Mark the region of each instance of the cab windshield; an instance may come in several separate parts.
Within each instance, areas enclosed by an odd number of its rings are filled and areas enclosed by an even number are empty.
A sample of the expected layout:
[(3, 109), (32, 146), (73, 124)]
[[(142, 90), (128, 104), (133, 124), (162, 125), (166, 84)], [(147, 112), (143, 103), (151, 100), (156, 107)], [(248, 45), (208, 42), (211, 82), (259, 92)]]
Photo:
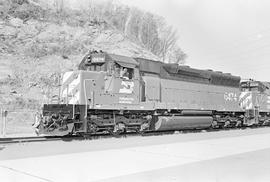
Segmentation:
[(87, 70), (90, 71), (105, 71), (105, 67), (104, 63), (100, 63), (102, 64), (91, 64), (87, 66)]

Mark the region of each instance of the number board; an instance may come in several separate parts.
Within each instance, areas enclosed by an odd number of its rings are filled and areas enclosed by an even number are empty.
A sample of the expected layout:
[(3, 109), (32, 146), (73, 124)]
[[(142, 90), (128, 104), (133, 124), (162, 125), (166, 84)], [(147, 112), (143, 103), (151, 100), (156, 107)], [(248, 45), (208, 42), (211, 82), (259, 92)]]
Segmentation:
[(105, 57), (104, 56), (100, 57), (101, 56), (97, 57), (92, 57), (91, 59), (91, 63), (104, 63), (105, 61)]

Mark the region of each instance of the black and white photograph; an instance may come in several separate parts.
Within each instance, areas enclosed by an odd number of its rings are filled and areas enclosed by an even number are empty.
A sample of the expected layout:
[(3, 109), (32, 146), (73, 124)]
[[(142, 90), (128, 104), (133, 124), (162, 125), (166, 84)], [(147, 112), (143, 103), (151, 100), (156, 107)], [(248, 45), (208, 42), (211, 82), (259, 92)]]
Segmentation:
[(264, 0), (0, 0), (0, 182), (270, 182), (270, 1)]

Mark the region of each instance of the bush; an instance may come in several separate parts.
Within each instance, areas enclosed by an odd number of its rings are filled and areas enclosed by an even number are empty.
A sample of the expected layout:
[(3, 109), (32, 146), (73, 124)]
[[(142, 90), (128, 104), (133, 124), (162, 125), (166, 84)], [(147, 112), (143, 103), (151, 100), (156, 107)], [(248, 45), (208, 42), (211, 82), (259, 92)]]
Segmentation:
[(35, 19), (39, 19), (37, 20), (43, 19), (46, 11), (39, 6), (31, 3), (30, 4), (28, 0), (11, 0), (9, 1), (0, 2), (0, 13), (1, 17), (5, 19), (6, 18), (9, 16), (16, 17), (14, 18), (19, 18), (25, 21), (32, 18)]
[(19, 97), (13, 97), (13, 99), (8, 101), (6, 104), (6, 105), (5, 109), (6, 108), (9, 110), (13, 110), (28, 109), (35, 110), (39, 109), (41, 105), (39, 100), (32, 99)]
[(13, 14), (13, 16), (19, 18), (23, 20), (27, 20), (32, 18), (33, 19), (39, 19), (39, 20), (44, 18), (45, 10), (44, 11), (41, 7), (31, 4), (27, 4), (25, 3), (21, 5), (16, 8)]

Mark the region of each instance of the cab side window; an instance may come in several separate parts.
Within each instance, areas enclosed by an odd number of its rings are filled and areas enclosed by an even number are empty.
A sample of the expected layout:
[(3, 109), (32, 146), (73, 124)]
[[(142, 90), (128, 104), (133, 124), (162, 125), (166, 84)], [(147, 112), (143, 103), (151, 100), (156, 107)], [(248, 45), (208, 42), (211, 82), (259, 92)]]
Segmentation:
[(132, 68), (122, 67), (121, 66), (120, 75), (120, 76), (122, 79), (129, 80), (133, 79), (134, 71)]
[(120, 77), (122, 79), (126, 80), (130, 80), (134, 79), (134, 68), (131, 68), (122, 66), (116, 62), (112, 63), (110, 63), (109, 66), (109, 73), (114, 76), (116, 77)]

